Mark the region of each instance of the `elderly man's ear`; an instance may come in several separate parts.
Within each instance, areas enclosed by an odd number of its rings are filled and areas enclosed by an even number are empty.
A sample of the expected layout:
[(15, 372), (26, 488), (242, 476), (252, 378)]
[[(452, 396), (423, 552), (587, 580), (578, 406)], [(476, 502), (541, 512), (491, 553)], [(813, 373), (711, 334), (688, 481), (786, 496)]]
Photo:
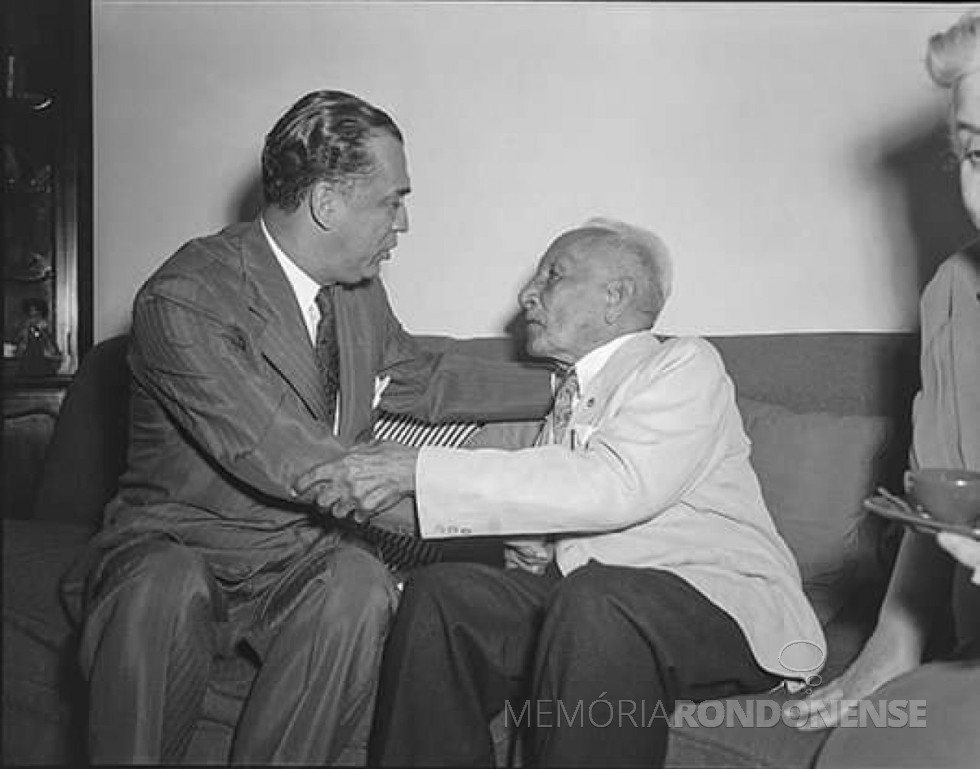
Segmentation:
[(635, 280), (631, 277), (621, 277), (608, 282), (606, 290), (606, 302), (605, 321), (610, 325), (615, 324), (633, 306), (638, 287)]

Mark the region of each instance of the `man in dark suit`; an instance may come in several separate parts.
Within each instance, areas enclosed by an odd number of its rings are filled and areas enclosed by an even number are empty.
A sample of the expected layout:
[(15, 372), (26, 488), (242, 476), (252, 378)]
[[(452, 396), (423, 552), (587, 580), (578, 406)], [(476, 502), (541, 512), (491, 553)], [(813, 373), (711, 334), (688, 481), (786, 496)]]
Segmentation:
[(507, 419), (541, 416), (547, 409), (551, 389), (545, 372), (423, 352), (393, 314), (377, 273), (408, 226), (404, 200), (410, 188), (401, 132), (386, 113), (346, 93), (322, 91), (303, 96), (267, 135), (262, 157), (265, 207), (260, 218), (187, 243), (148, 280), (135, 299), (129, 360), (133, 378), (128, 466), (105, 513), (105, 526), (65, 592), (80, 599), (84, 618), (80, 659), (91, 686), (90, 751), (93, 762), (176, 762), (184, 755), (200, 711), (213, 659), (247, 647), (262, 662), (236, 731), (231, 758), (235, 762), (325, 764), (334, 760), (358, 724), (370, 718), (382, 641), (399, 595), (394, 579), (369, 546), (338, 530), (331, 515), (319, 516), (292, 491), (299, 477), (370, 435), (374, 406), (435, 421), (470, 418)]

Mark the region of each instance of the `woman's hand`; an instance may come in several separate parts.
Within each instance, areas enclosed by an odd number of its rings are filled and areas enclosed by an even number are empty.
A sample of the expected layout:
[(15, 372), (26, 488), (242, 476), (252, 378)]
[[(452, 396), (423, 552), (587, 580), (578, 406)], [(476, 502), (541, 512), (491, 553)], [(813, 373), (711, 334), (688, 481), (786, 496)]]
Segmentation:
[(857, 658), (841, 676), (816, 690), (804, 700), (793, 702), (792, 717), (803, 731), (813, 731), (834, 726), (840, 722), (841, 715), (856, 708), (858, 701), (865, 699), (887, 682), (917, 667), (920, 661), (915, 654), (902, 654), (899, 647), (886, 638), (886, 634), (876, 631)]
[(980, 542), (967, 537), (946, 532), (940, 532), (936, 537), (938, 544), (958, 561), (973, 572), (971, 580), (974, 584), (980, 585)]

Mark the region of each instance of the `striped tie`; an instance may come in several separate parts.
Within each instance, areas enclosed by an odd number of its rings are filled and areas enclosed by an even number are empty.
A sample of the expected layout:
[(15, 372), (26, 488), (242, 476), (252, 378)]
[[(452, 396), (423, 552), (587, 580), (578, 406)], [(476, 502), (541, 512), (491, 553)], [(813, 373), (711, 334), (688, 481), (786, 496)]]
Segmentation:
[(401, 572), (441, 561), (443, 554), (437, 543), (423, 539), (413, 534), (395, 532), (369, 524), (357, 522), (352, 516), (345, 518), (335, 519), (335, 523), (340, 530), (353, 535), (374, 546), (381, 561), (392, 571)]
[[(394, 571), (401, 571), (436, 562), (442, 559), (442, 554), (435, 544), (411, 534), (398, 533), (365, 523), (357, 523), (352, 516), (347, 518), (334, 518), (330, 511), (320, 510), (321, 515), (338, 529), (373, 546), (386, 566)], [(331, 415), (335, 411), (340, 379), (339, 346), (337, 340), (334, 304), (330, 287), (322, 287), (315, 299), (320, 315), (316, 333), (316, 362), (326, 396), (328, 411)], [(299, 573), (296, 578), (303, 583), (309, 578), (307, 573)], [(313, 563), (309, 570), (312, 574), (318, 567)], [(280, 613), (274, 608), (269, 612), (274, 616)]]
[(551, 416), (552, 426), (553, 443), (561, 444), (570, 421), (574, 405), (579, 396), (579, 382), (575, 367), (571, 366), (568, 370), (556, 390)]

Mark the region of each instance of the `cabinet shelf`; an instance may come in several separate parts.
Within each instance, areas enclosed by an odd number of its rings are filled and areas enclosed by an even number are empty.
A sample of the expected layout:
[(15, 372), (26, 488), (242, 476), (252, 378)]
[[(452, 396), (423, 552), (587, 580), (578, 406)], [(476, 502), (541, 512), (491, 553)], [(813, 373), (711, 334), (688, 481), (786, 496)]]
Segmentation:
[(46, 361), (45, 373), (33, 375), (24, 375), (21, 371), (23, 359), (16, 357), (4, 357), (0, 366), (0, 379), (5, 389), (14, 388), (19, 389), (41, 389), (53, 387), (66, 387), (71, 381), (71, 376), (59, 374), (60, 362), (54, 360)]
[(27, 93), (2, 97), (3, 108), (8, 116), (28, 115), (42, 113), (48, 110), (54, 102), (53, 96), (41, 93)]
[(47, 268), (44, 272), (35, 274), (21, 273), (5, 273), (2, 277), (3, 283), (41, 283), (54, 279), (54, 272), (52, 268)]

